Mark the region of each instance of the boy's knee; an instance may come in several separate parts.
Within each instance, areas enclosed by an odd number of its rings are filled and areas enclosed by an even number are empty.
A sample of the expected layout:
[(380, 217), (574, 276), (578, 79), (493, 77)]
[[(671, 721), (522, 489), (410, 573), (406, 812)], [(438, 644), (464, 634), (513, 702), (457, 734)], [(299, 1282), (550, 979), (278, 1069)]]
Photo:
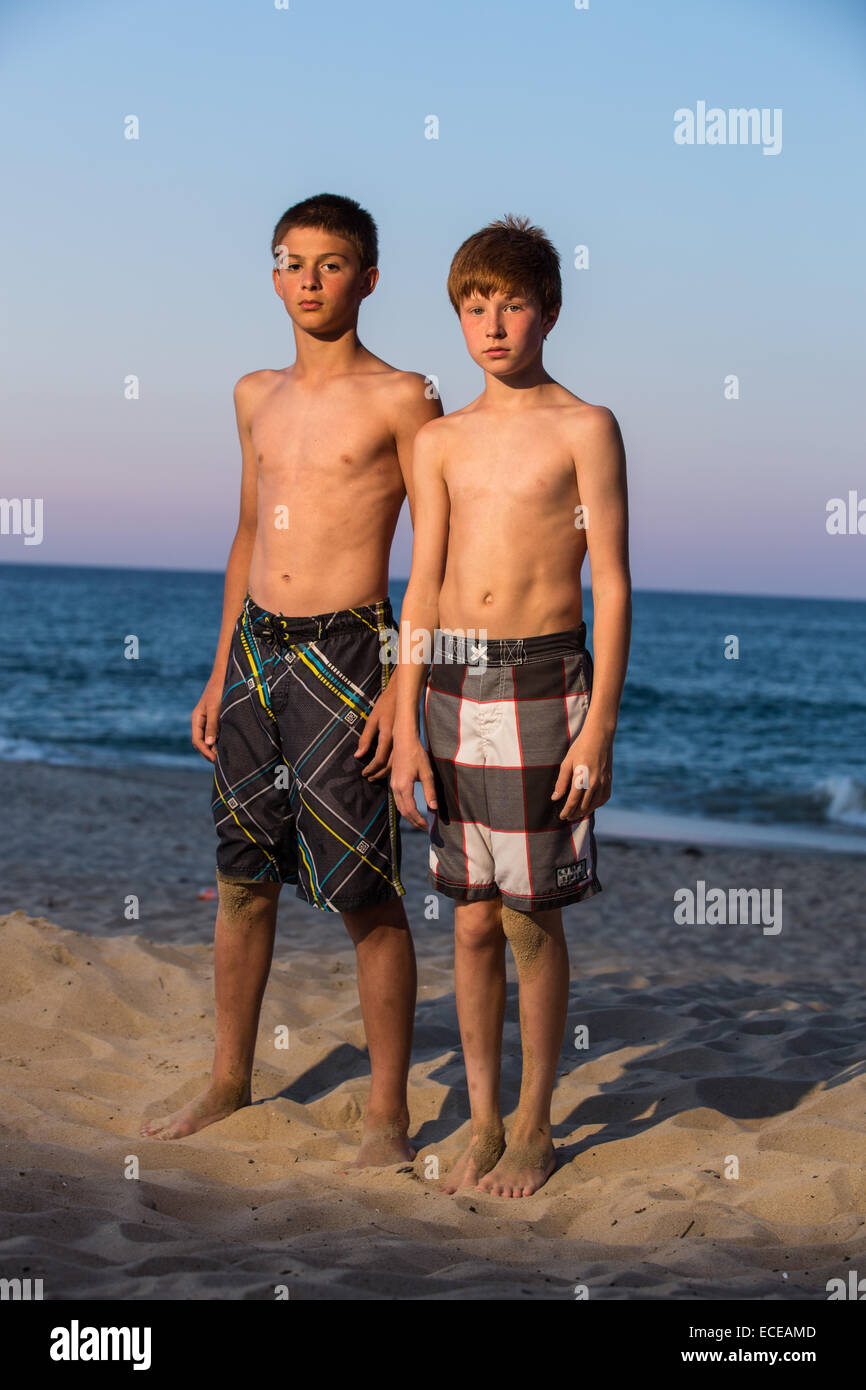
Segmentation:
[(502, 913), (502, 928), (511, 947), (515, 962), (519, 970), (531, 968), (537, 961), (548, 939), (548, 933), (529, 915), (503, 904)]
[(411, 933), (402, 898), (395, 895), (384, 902), (365, 908), (341, 912), (342, 918), (353, 944), (357, 946), (371, 938), (382, 939), (388, 936), (394, 929), (404, 933), (411, 939)]
[(471, 904), (469, 909), (461, 909), (455, 915), (455, 937), (461, 946), (473, 949), (483, 949), (503, 941), (503, 925), (500, 904), (500, 899)]
[(225, 879), (217, 872), (217, 883), (220, 909), (224, 918), (233, 925), (246, 925), (252, 920), (264, 901), (264, 896), (255, 885)]

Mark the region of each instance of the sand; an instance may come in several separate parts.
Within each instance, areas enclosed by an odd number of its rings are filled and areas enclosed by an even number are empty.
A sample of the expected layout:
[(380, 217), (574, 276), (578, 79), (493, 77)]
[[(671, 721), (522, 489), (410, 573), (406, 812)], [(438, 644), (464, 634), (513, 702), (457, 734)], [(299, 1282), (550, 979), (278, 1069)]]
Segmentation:
[[(195, 1095), (209, 1072), (212, 1039), (212, 901), (197, 898), (214, 880), (207, 771), (98, 770), (3, 764), (4, 802), (15, 809), (4, 835), (0, 908), (0, 1084), (3, 1094), (0, 1158), (0, 1276), (42, 1278), (48, 1299), (270, 1299), (282, 1284), (293, 1299), (574, 1299), (576, 1289), (603, 1299), (826, 1299), (826, 1281), (866, 1267), (866, 1089), (862, 929), (866, 863), (854, 856), (605, 839), (598, 816), (600, 895), (565, 910), (572, 969), (569, 1020), (552, 1117), (561, 1165), (544, 1188), (528, 1200), (439, 1193), (435, 1183), (468, 1141), (467, 1103), (453, 995), (451, 903), (432, 894), (425, 880), (425, 836), (404, 832), (405, 901), (419, 954), (420, 989), (409, 1103), (419, 1158), (401, 1168), (343, 1176), (358, 1140), (369, 1077), (350, 946), (339, 918), (313, 910), (284, 891), (273, 971), (263, 1010), (251, 1106), (193, 1137), (169, 1143), (139, 1138), (140, 1123)], [(709, 886), (782, 889), (783, 930), (767, 935), (759, 924), (676, 925), (672, 895), (702, 879)], [(515, 1106), (521, 1077), (515, 973), (510, 962), (503, 1095), (506, 1115)]]

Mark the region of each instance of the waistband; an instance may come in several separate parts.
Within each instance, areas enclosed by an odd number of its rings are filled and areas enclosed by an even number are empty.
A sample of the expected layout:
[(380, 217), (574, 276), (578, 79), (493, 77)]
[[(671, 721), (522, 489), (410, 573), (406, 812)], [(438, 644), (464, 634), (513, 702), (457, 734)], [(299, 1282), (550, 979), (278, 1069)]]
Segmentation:
[(559, 632), (524, 638), (500, 639), (477, 639), (473, 637), (459, 636), (436, 629), (434, 636), (433, 663), (466, 665), (509, 666), (552, 659), (585, 649), (586, 623), (582, 622), (576, 626)]
[(371, 630), (378, 632), (384, 627), (393, 627), (393, 615), (390, 599), (386, 597), (371, 604), (319, 614), (293, 617), (269, 612), (261, 608), (247, 592), (243, 611), (251, 624), (257, 637), (278, 644), (300, 641), (318, 640), (329, 635), (355, 630)]

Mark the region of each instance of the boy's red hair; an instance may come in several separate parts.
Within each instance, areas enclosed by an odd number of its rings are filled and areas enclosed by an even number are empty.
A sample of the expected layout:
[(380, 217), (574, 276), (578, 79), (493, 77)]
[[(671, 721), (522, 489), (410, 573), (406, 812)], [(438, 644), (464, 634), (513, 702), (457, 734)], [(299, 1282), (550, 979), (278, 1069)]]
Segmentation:
[(496, 292), (525, 294), (537, 300), (544, 315), (559, 309), (562, 301), (560, 258), (555, 248), (541, 228), (531, 224), (528, 218), (509, 215), (489, 224), (463, 242), (452, 260), (447, 285), (450, 302), (459, 315), (464, 299), (475, 293), (486, 296)]

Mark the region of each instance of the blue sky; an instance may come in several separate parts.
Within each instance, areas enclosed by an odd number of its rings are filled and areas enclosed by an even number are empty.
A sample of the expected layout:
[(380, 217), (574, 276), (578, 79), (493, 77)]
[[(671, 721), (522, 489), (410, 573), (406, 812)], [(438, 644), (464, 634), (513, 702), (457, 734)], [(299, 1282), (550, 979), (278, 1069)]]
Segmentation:
[[(320, 190), (349, 193), (372, 211), (380, 226), (381, 282), (360, 319), (363, 341), (390, 362), (438, 376), (446, 409), (460, 407), (481, 388), (444, 290), (450, 257), (463, 237), (505, 211), (527, 214), (548, 231), (563, 255), (565, 308), (548, 344), (548, 369), (581, 397), (610, 406), (621, 422), (629, 460), (634, 585), (645, 588), (863, 597), (866, 536), (826, 534), (827, 499), (866, 491), (861, 415), (864, 313), (862, 132), (866, 113), (866, 16), (854, 2), (601, 3), (576, 11), (573, 0), (415, 3), (304, 0), (167, 4), (138, 5), (9, 3), (0, 21), (3, 124), (16, 135), (1, 157), (8, 212), (1, 233), (6, 327), (3, 496), (44, 497), (45, 539), (38, 547), (0, 536), (0, 560), (221, 569), (236, 521), (239, 463), (231, 387), (243, 372), (292, 361), (291, 326), (270, 285), (269, 237), (287, 205)], [(720, 107), (782, 108), (782, 151), (773, 157), (756, 146), (674, 144), (674, 111), (702, 102)], [(408, 573), (412, 539), (404, 510), (391, 562), (395, 576)], [(141, 400), (123, 401), (123, 377), (140, 376)], [(123, 118), (138, 115), (141, 139), (123, 139)], [(724, 377), (739, 376), (740, 400), (724, 400)], [(575, 246), (589, 246), (589, 270), (573, 268)], [(425, 140), (425, 117), (438, 116), (439, 140)]]

